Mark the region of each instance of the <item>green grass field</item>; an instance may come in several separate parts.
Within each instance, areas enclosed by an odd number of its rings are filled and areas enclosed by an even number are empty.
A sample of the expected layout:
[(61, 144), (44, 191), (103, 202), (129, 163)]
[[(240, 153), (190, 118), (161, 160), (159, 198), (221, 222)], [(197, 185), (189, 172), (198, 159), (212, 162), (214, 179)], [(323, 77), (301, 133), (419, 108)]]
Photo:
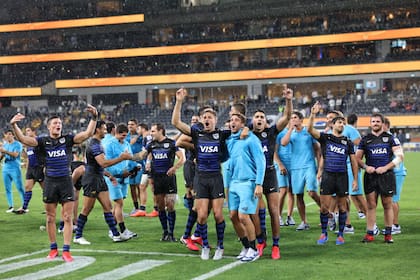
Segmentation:
[[(315, 245), (320, 232), (319, 223), (319, 211), (312, 203), (307, 209), (311, 230), (303, 232), (296, 232), (294, 227), (282, 227), (280, 245), (282, 258), (276, 261), (270, 259), (270, 246), (268, 246), (263, 257), (252, 263), (242, 264), (234, 258), (240, 251), (241, 245), (236, 238), (226, 212), (225, 258), (220, 261), (202, 261), (197, 253), (189, 251), (179, 243), (160, 243), (161, 230), (158, 218), (126, 218), (126, 224), (129, 229), (138, 233), (139, 237), (123, 243), (113, 243), (107, 236), (108, 231), (99, 204), (94, 209), (85, 228), (85, 238), (93, 243), (89, 246), (84, 246), (72, 244), (71, 248), (75, 261), (67, 265), (61, 260), (46, 262), (45, 257), (50, 247), (46, 231), (40, 231), (39, 227), (45, 224), (40, 188), (36, 185), (30, 207), (30, 212), (24, 215), (6, 214), (7, 205), (3, 187), (1, 187), (0, 204), (0, 279), (97, 279), (262, 279), (415, 279), (418, 271), (418, 253), (420, 225), (420, 207), (418, 203), (420, 191), (417, 187), (420, 177), (416, 167), (420, 165), (420, 153), (407, 153), (405, 159), (408, 174), (404, 185), (401, 202), (400, 224), (404, 233), (394, 236), (395, 244), (383, 244), (383, 236), (379, 236), (374, 243), (364, 244), (360, 242), (365, 232), (365, 220), (359, 220), (353, 207), (351, 217), (356, 233), (345, 236), (346, 245), (336, 247), (332, 233), (329, 242), (326, 246)], [(176, 236), (180, 237), (183, 233), (187, 212), (180, 201), (177, 207)], [(209, 220), (209, 236), (211, 244), (216, 244), (214, 220), (211, 216)], [(378, 206), (378, 225), (383, 228), (382, 207)], [(124, 212), (129, 212), (132, 208), (131, 198), (127, 198)], [(63, 243), (62, 235), (57, 237), (60, 251)], [(179, 184), (179, 197), (184, 195), (183, 185)], [(16, 205), (19, 197), (15, 190), (14, 196)], [(294, 213), (295, 219), (298, 223), (298, 214)], [(308, 197), (306, 203), (312, 202)]]

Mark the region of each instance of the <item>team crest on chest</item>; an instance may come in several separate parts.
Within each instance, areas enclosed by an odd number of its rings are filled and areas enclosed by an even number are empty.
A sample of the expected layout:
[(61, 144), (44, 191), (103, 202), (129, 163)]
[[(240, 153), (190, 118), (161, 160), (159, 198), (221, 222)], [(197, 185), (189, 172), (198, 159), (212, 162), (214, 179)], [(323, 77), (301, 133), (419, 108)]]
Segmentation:
[(59, 139), (59, 143), (61, 144), (65, 143), (65, 138), (63, 137)]
[(382, 141), (386, 143), (389, 141), (389, 137), (382, 137)]
[(219, 134), (218, 133), (214, 133), (212, 136), (215, 140), (219, 139)]
[(169, 145), (169, 143), (164, 143), (163, 147), (166, 149), (169, 148), (170, 143)]
[(347, 141), (345, 140), (341, 140), (341, 142), (343, 145), (347, 145)]
[(263, 138), (267, 138), (267, 133), (266, 132), (262, 132), (261, 135)]

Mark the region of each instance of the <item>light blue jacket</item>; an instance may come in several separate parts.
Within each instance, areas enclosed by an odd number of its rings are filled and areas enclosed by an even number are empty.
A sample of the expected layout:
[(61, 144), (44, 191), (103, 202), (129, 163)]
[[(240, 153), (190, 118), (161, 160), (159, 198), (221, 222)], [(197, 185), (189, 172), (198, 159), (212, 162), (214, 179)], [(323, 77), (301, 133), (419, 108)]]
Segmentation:
[(7, 154), (4, 155), (5, 160), (4, 161), (3, 170), (7, 169), (8, 170), (21, 170), (21, 158), (22, 148), (23, 150), (22, 144), (18, 141), (14, 141), (11, 143), (5, 142), (3, 143), (3, 147), (6, 151), (13, 152), (18, 152), (18, 156), (17, 157), (13, 157)]
[[(125, 151), (129, 151), (127, 152), (132, 153), (131, 147), (129, 143), (125, 141), (124, 140), (121, 144), (114, 136), (114, 138), (110, 140), (104, 148), (105, 150), (105, 155), (106, 159), (112, 159), (117, 158)], [(108, 167), (105, 169), (115, 177), (119, 177), (123, 174), (124, 170), (129, 171), (131, 170), (131, 161), (129, 160), (125, 160), (113, 165)]]
[(264, 180), (266, 163), (260, 140), (250, 131), (247, 138), (243, 139), (238, 139), (242, 130), (240, 131), (230, 136), (226, 142), (229, 154), (229, 159), (225, 177), (226, 181), (226, 186), (229, 186), (230, 182), (235, 181), (244, 181), (248, 180), (255, 181), (255, 185), (262, 185)]

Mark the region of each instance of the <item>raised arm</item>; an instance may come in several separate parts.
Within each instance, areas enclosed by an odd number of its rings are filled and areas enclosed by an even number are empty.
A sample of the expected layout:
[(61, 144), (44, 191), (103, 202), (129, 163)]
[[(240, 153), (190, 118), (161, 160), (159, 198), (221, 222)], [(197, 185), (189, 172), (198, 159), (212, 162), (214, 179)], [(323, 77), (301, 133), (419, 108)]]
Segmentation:
[(10, 123), (16, 137), (22, 144), (29, 146), (34, 147), (38, 146), (38, 141), (33, 137), (25, 136), (20, 128), (18, 127), (17, 122), (19, 122), (25, 118), (25, 116), (19, 113), (18, 113), (11, 119)]
[(176, 141), (176, 146), (179, 147), (190, 150), (194, 150), (194, 144), (191, 142), (192, 140), (191, 136), (186, 135), (182, 133)]
[(290, 120), (290, 123), (289, 128), (287, 132), (283, 137), (281, 140), (281, 145), (284, 146), (288, 145), (290, 142), (290, 140), (291, 134), (294, 128), (294, 126), (292, 122), (292, 120)]
[(173, 110), (172, 117), (172, 125), (173, 125), (179, 130), (183, 133), (187, 135), (191, 135), (191, 130), (190, 126), (183, 122), (182, 123), (181, 116), (181, 111), (182, 103), (184, 99), (187, 94), (186, 90), (183, 87), (176, 92), (176, 102)]
[(318, 101), (312, 106), (311, 110), (310, 119), (309, 117), (308, 131), (314, 138), (319, 139), (320, 137), (320, 133), (318, 130), (314, 129), (314, 119), (317, 113), (318, 114), (320, 110), (320, 105)]
[(86, 130), (79, 133), (75, 135), (73, 141), (75, 142), (73, 143), (79, 144), (83, 142), (93, 135), (95, 131), (96, 124), (98, 116), (98, 112), (96, 108), (93, 106), (89, 104), (88, 104), (86, 109), (92, 116), (91, 120), (90, 121)]
[(285, 98), (286, 102), (285, 110), (282, 117), (279, 118), (276, 124), (276, 127), (278, 131), (280, 131), (284, 129), (287, 125), (290, 120), (292, 111), (293, 111), (292, 104), (293, 96), (293, 92), (294, 91), (289, 88), (287, 88), (287, 84), (283, 84), (283, 97)]

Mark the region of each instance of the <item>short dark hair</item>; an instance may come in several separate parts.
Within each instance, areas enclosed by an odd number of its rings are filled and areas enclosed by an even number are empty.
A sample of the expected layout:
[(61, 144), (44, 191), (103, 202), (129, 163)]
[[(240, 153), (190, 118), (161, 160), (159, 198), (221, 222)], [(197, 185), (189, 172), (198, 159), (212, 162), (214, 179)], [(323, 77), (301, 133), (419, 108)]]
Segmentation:
[(381, 120), (383, 124), (385, 122), (385, 118), (383, 114), (379, 113), (374, 113), (370, 116), (372, 117), (370, 118), (379, 117)]
[(344, 117), (344, 115), (341, 111), (335, 110), (329, 110), (327, 113), (327, 115), (333, 113), (331, 114), (336, 114), (334, 115), (338, 116)]
[(334, 125), (337, 120), (342, 120), (344, 123), (345, 119), (345, 118), (339, 115), (337, 116), (332, 119), (332, 122)]
[(199, 112), (199, 116), (201, 116), (204, 112), (205, 111), (210, 109), (212, 110), (213, 108), (212, 107), (208, 105), (203, 105), (205, 106), (200, 107), (198, 114)]
[(149, 126), (148, 125), (144, 123), (141, 123), (137, 126), (141, 127), (141, 128), (146, 130), (147, 132), (149, 130)]
[(61, 119), (58, 115), (51, 115), (47, 120), (47, 126), (49, 124), (52, 119), (58, 119), (56, 118)]
[(157, 131), (158, 130), (162, 130), (162, 133), (165, 137), (166, 135), (166, 133), (164, 124), (160, 123), (156, 123), (151, 126), (156, 126)]
[(101, 128), (104, 124), (105, 126), (105, 122), (102, 120), (98, 120), (96, 124), (96, 128), (95, 129)]
[(391, 125), (389, 118), (385, 117), (384, 122), (385, 126), (386, 124), (389, 129)]
[(241, 122), (245, 124), (246, 120), (246, 117), (242, 114), (238, 113), (234, 113), (230, 116), (238, 116), (236, 117), (240, 118)]
[(137, 119), (133, 118), (131, 119), (129, 119), (127, 123), (130, 122), (134, 122), (137, 126), (138, 123)]
[(246, 115), (246, 105), (242, 103), (238, 102), (239, 103), (235, 103), (231, 106), (234, 108), (239, 112), (244, 115)]
[(207, 108), (209, 109), (206, 109), (202, 111), (202, 115), (204, 115), (206, 113), (210, 113), (213, 114), (216, 118), (217, 116), (217, 115), (215, 111), (211, 108)]
[(111, 122), (107, 122), (106, 125), (107, 133), (111, 133), (112, 132), (112, 128), (113, 130), (116, 126), (115, 123), (110, 121)]
[(353, 125), (357, 122), (358, 118), (356, 114), (351, 114), (347, 116), (347, 123), (351, 125)]
[(299, 119), (303, 119), (304, 118), (302, 113), (298, 111), (293, 111), (292, 114), (295, 114)]
[(124, 133), (128, 133), (128, 128), (126, 124), (125, 123), (121, 123), (117, 125), (116, 129), (116, 133), (120, 134), (126, 132)]
[(266, 115), (265, 111), (263, 109), (259, 108), (254, 111), (254, 116), (257, 112), (262, 113), (265, 115)]

